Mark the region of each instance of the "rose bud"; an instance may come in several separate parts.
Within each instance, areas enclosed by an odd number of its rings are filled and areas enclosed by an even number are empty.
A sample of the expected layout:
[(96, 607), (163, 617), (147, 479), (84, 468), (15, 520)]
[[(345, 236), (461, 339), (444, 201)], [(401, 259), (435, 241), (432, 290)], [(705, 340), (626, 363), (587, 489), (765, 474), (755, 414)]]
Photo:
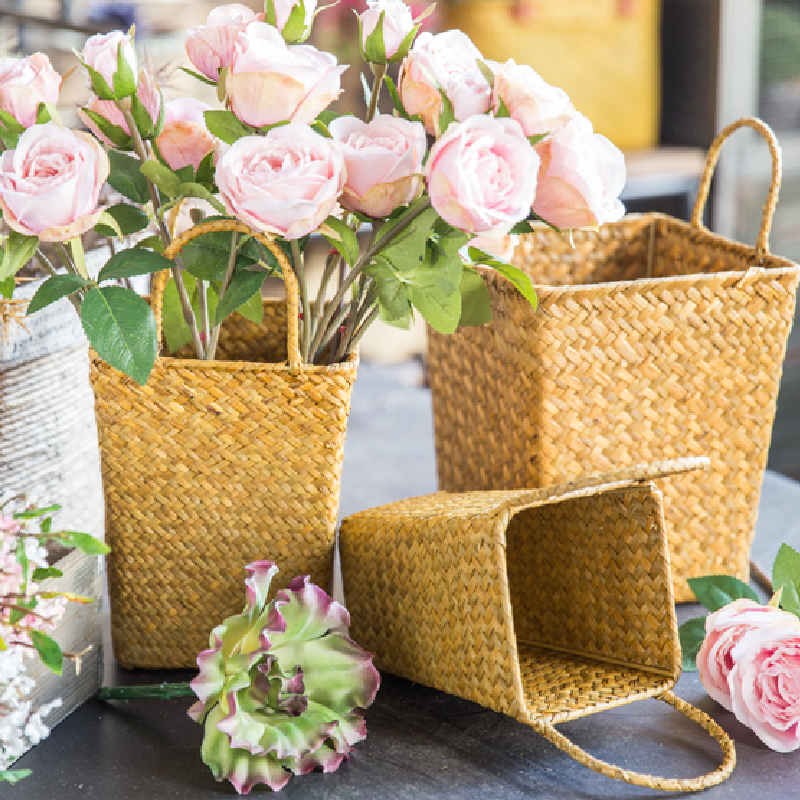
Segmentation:
[(137, 60), (131, 36), (120, 31), (114, 31), (107, 34), (98, 34), (89, 38), (85, 44), (81, 54), (81, 59), (84, 65), (99, 73), (109, 88), (114, 91), (114, 76), (117, 72), (118, 64), (118, 52), (121, 47), (122, 55), (134, 75), (138, 74)]
[(556, 227), (563, 229), (595, 228), (605, 223), (618, 221), (626, 212), (618, 197), (625, 185), (626, 172), (623, 154), (604, 136), (593, 133), (592, 124), (577, 112), (567, 123), (536, 148), (541, 158), (538, 187), (532, 209), (540, 217)]
[(303, 42), (308, 38), (317, 6), (316, 0), (273, 0), (266, 5), (265, 21), (279, 30), (286, 42), (293, 43)]
[[(361, 35), (361, 43), (363, 58), (369, 63), (384, 64), (398, 61), (406, 56), (419, 26), (415, 24), (410, 8), (401, 0), (367, 0), (368, 8), (358, 16)], [(380, 22), (381, 46), (374, 32)]]
[(36, 53), (24, 59), (5, 58), (0, 59), (0, 108), (10, 114), (22, 126), (28, 128), (36, 123), (39, 104), (45, 102), (57, 104), (62, 78), (53, 68), (47, 56), (42, 53)]
[(426, 138), (424, 128), (420, 122), (412, 122), (386, 115), (378, 115), (369, 125), (352, 116), (343, 116), (331, 122), (329, 128), (331, 135), (341, 146), (346, 164), (347, 180), (339, 202), (344, 208), (374, 217), (385, 217), (399, 206), (409, 202), (420, 194), (423, 187), (421, 175), (423, 158), (426, 151)]
[(509, 118), (496, 118), (480, 115), (452, 125), (432, 148), (426, 167), (429, 194), (433, 206), (443, 219), (463, 231), (497, 238), (506, 235), (515, 224), (526, 218), (536, 193), (536, 177), (540, 159), (526, 138), (519, 123)]
[(231, 111), (241, 120), (254, 127), (261, 127), (288, 120), (310, 124), (340, 93), (340, 76), (347, 66), (337, 66), (335, 57), (308, 45), (287, 45), (277, 30), (266, 23), (252, 22), (238, 37), (226, 84), (227, 97)]
[(44, 242), (62, 242), (80, 235), (95, 226), (102, 212), (97, 206), (100, 190), (109, 174), (109, 161), (101, 145), (89, 133), (68, 131), (51, 122), (31, 127), (21, 134), (16, 149), (4, 152), (0, 158), (0, 206), (5, 222), (14, 230), (29, 236), (37, 236)]
[(241, 4), (230, 4), (215, 8), (209, 13), (205, 26), (194, 26), (187, 31), (186, 48), (190, 60), (197, 70), (210, 80), (219, 81), (219, 70), (230, 66), (236, 40), (239, 33), (243, 31), (250, 22), (264, 19), (264, 14), (257, 14), (249, 8)]
[(203, 159), (217, 147), (217, 139), (207, 131), (203, 114), (206, 110), (210, 110), (211, 106), (193, 98), (187, 97), (168, 102), (165, 107), (165, 123), (162, 132), (155, 140), (155, 145), (163, 161), (174, 171), (191, 164), (196, 172)]

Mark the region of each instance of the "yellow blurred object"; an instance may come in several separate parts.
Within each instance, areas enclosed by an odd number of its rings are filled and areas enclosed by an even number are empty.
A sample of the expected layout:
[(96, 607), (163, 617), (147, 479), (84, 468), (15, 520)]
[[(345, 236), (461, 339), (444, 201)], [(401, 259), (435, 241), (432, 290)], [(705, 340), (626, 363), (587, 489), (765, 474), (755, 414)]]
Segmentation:
[(487, 59), (504, 62), (512, 57), (518, 63), (531, 65), (548, 82), (564, 89), (570, 96), (576, 108), (593, 122), (595, 131), (603, 134), (623, 150), (653, 147), (658, 139), (660, 98), (659, 69), (659, 40), (660, 0), (450, 0), (442, 4), (444, 29), (459, 28), (467, 34)]

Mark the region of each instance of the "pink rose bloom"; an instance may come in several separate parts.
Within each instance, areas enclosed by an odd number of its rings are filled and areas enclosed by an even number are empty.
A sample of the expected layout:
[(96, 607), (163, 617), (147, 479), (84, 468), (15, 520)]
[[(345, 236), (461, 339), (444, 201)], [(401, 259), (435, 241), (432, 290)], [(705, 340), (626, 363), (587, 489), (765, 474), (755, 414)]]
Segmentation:
[(545, 82), (543, 78), (529, 66), (516, 64), (512, 59), (496, 68), (492, 102), (492, 108), (497, 112), (500, 107), (500, 98), (504, 102), (511, 116), (520, 123), (526, 136), (531, 136), (553, 132), (568, 122), (575, 109), (566, 92)]
[(36, 235), (45, 242), (62, 242), (84, 233), (96, 224), (102, 211), (97, 208), (99, 192), (109, 173), (109, 161), (102, 147), (90, 134), (62, 129), (53, 122), (31, 127), (20, 136), (16, 149), (4, 152), (0, 158), (0, 209), (7, 224), (14, 230), (27, 235)]
[(266, 136), (241, 137), (219, 160), (216, 172), (217, 184), (227, 211), (255, 230), (273, 233), (290, 240), (299, 238), (315, 230), (333, 210), (346, 182), (344, 158), (339, 147), (304, 124), (291, 123), (271, 130)]
[(130, 66), (133, 73), (137, 74), (137, 60), (131, 37), (119, 31), (115, 31), (105, 34), (98, 34), (89, 38), (84, 46), (81, 56), (83, 62), (102, 76), (111, 90), (113, 90), (113, 77), (117, 70), (118, 48), (122, 46), (123, 57)]
[(210, 12), (205, 26), (194, 26), (187, 31), (186, 48), (189, 58), (197, 70), (211, 80), (215, 81), (219, 80), (219, 70), (230, 66), (237, 37), (250, 23), (264, 18), (264, 14), (257, 14), (246, 6), (238, 3), (217, 7)]
[(489, 108), (491, 97), (491, 88), (477, 65), (477, 61), (483, 58), (480, 52), (466, 35), (457, 29), (434, 35), (425, 32), (420, 35), (403, 63), (399, 83), (399, 91), (403, 105), (410, 115), (421, 114), (427, 133), (436, 134), (442, 105), (440, 89), (444, 90), (453, 107), (456, 120), (464, 120), (471, 116), (485, 113)]
[(409, 202), (420, 194), (423, 187), (421, 176), (423, 159), (426, 151), (426, 138), (424, 128), (420, 122), (412, 122), (386, 115), (378, 115), (369, 125), (352, 116), (343, 116), (331, 122), (329, 128), (334, 140), (338, 141), (344, 154), (347, 178), (343, 193), (338, 202), (345, 208), (374, 217), (384, 217), (401, 205)]
[(309, 124), (341, 93), (340, 78), (347, 66), (337, 66), (335, 57), (308, 45), (287, 45), (277, 29), (265, 23), (253, 22), (238, 37), (229, 74), (226, 81), (227, 99), (234, 114), (249, 125), (260, 127), (287, 120)]
[(751, 728), (766, 745), (777, 752), (791, 752), (800, 748), (800, 630), (796, 625), (759, 627), (745, 634), (732, 651), (734, 665), (728, 679), (730, 685), (732, 710), (739, 721)]
[(752, 630), (778, 625), (794, 625), (800, 627), (800, 620), (793, 614), (743, 598), (734, 601), (708, 616), (705, 623), (706, 635), (696, 659), (701, 681), (708, 694), (727, 710), (732, 711), (731, 695), (728, 683), (728, 677), (734, 665), (733, 650), (744, 635)]
[(43, 102), (57, 103), (62, 79), (60, 75), (54, 70), (47, 56), (42, 53), (36, 53), (24, 59), (5, 58), (0, 59), (0, 109), (8, 112), (23, 126), (27, 128), (35, 124), (39, 104)]
[(212, 109), (209, 105), (193, 98), (187, 97), (167, 102), (165, 108), (165, 123), (162, 132), (154, 141), (159, 153), (168, 166), (174, 171), (191, 164), (196, 172), (203, 158), (216, 149), (217, 139), (207, 131), (203, 112)]
[(536, 193), (536, 177), (540, 159), (525, 137), (519, 123), (509, 118), (499, 119), (487, 116), (476, 116), (451, 126), (432, 148), (426, 167), (429, 194), (434, 208), (450, 224), (465, 231), (495, 238), (503, 236), (518, 222), (526, 218)]
[(618, 197), (625, 185), (626, 173), (623, 153), (604, 136), (593, 133), (592, 124), (583, 116), (576, 113), (567, 124), (557, 130), (555, 134), (536, 147), (541, 159), (539, 182), (533, 211), (549, 223), (561, 229), (595, 228), (605, 223), (618, 221), (626, 212)]
[(362, 51), (366, 46), (366, 39), (374, 30), (379, 22), (381, 13), (385, 14), (382, 28), (385, 56), (386, 61), (390, 60), (398, 51), (402, 43), (414, 27), (414, 22), (410, 8), (401, 0), (367, 0), (368, 9), (358, 15), (361, 23), (362, 35)]
[[(139, 74), (136, 93), (154, 124), (158, 121), (161, 108), (161, 97), (158, 86), (152, 74), (142, 67)], [(92, 95), (89, 102), (85, 107), (103, 117), (114, 125), (122, 129), (126, 134), (130, 135), (129, 127), (122, 113), (114, 101), (106, 101), (99, 99), (96, 95)], [(112, 147), (114, 145), (107, 139), (83, 109), (78, 109), (78, 115), (81, 120), (99, 140)]]

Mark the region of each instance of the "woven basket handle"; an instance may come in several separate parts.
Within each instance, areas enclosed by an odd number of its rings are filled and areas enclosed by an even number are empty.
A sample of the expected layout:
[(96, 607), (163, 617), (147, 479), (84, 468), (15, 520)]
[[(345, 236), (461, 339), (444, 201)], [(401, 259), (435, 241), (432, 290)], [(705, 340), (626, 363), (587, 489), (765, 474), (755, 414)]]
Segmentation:
[(694, 227), (705, 229), (702, 223), (702, 218), (709, 191), (711, 181), (723, 143), (732, 133), (742, 127), (749, 127), (760, 133), (767, 143), (772, 159), (772, 167), (771, 182), (762, 214), (761, 225), (756, 245), (758, 255), (769, 254), (769, 234), (778, 197), (782, 173), (782, 164), (781, 151), (776, 137), (771, 128), (762, 121), (753, 117), (745, 117), (729, 125), (720, 132), (710, 146), (690, 221)]
[[(197, 237), (210, 232), (238, 232), (253, 236), (275, 256), (281, 268), (286, 289), (287, 309), (287, 342), (288, 360), (291, 374), (296, 375), (302, 370), (303, 363), (298, 344), (299, 331), (298, 318), (299, 304), (297, 279), (285, 254), (274, 242), (265, 235), (256, 233), (243, 223), (235, 220), (213, 220), (198, 224), (175, 239), (164, 252), (165, 257), (172, 260), (187, 243)], [(163, 337), (162, 303), (163, 293), (169, 278), (169, 269), (154, 274), (151, 296), (151, 305), (156, 320), (158, 349), (161, 349)]]
[(699, 791), (718, 784), (725, 780), (731, 774), (736, 762), (736, 757), (734, 744), (721, 727), (703, 712), (667, 690), (658, 697), (686, 716), (696, 722), (716, 740), (723, 753), (723, 762), (715, 771), (702, 776), (689, 779), (669, 779), (631, 771), (609, 764), (594, 757), (584, 751), (559, 732), (549, 722), (534, 722), (534, 728), (551, 742), (578, 762), (598, 773), (631, 784), (666, 791), (682, 792), (687, 791)]

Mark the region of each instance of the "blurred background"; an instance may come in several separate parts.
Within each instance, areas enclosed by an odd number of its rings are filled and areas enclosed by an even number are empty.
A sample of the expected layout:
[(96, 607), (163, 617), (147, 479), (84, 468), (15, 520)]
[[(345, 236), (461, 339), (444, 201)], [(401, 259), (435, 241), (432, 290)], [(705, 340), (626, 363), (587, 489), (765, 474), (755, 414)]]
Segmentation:
[[(532, 65), (547, 80), (567, 90), (577, 108), (627, 154), (628, 181), (622, 198), (629, 211), (659, 211), (688, 220), (707, 148), (718, 129), (744, 115), (758, 115), (777, 132), (784, 154), (784, 178), (771, 238), (771, 251), (800, 262), (800, 0), (442, 0), (423, 28), (432, 32), (458, 27), (465, 31), (487, 58), (502, 61), (509, 58)], [(189, 63), (183, 47), (186, 28), (204, 23), (210, 10), (221, 3), (142, 0), (131, 2), (94, 2), (90, 0), (0, 0), (0, 45), (7, 54), (45, 52), (62, 74), (77, 64), (73, 54), (90, 34), (136, 26), (138, 52), (157, 74), (168, 99), (190, 93), (214, 104), (214, 92), (178, 70)], [(743, 130), (733, 136), (723, 151), (706, 214), (707, 226), (726, 237), (754, 245), (770, 174), (769, 151), (755, 132)], [(337, 110), (361, 111), (360, 72), (362, 68), (354, 8), (361, 11), (366, 0), (344, 0), (319, 14), (310, 43), (336, 54), (340, 62), (354, 66), (344, 74), (344, 93)], [(800, 327), (790, 337), (769, 462), (771, 468), (800, 481)], [(375, 335), (363, 345), (362, 358), (386, 362), (420, 361), (424, 353), (424, 331), (421, 326), (409, 333), (377, 326)], [(61, 93), (65, 124), (80, 126), (73, 109), (89, 95), (81, 77), (73, 75)], [(261, 12), (261, 0), (243, 3)], [(420, 13), (429, 3), (409, 4)]]

